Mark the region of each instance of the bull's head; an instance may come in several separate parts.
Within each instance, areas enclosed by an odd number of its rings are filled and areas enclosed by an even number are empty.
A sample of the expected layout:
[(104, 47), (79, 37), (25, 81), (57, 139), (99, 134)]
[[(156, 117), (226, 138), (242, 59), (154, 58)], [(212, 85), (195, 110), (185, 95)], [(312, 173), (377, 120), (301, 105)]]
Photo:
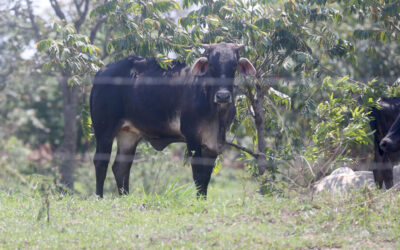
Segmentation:
[(212, 99), (215, 104), (228, 104), (233, 102), (233, 87), (235, 72), (238, 71), (245, 75), (254, 76), (256, 72), (255, 68), (247, 58), (240, 57), (239, 50), (245, 46), (231, 43), (217, 43), (219, 44), (203, 45), (205, 51), (204, 56), (197, 59), (191, 69), (193, 75), (198, 76), (209, 77), (208, 83), (212, 84), (213, 94)]
[(381, 140), (380, 145), (379, 145), (382, 150), (386, 152), (396, 152), (400, 150), (400, 116), (399, 114), (395, 121), (391, 126), (391, 127), (385, 137)]

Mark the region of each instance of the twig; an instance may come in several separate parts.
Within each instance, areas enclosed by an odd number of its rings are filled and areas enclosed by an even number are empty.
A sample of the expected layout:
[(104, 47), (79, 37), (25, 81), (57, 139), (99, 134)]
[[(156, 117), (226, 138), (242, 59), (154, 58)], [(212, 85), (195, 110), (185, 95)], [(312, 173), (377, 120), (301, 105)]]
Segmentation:
[(301, 188), (306, 188), (306, 186), (303, 186), (297, 183), (296, 182), (296, 181), (285, 175), (282, 175), (283, 178), (286, 179), (294, 185)]
[(313, 171), (311, 166), (308, 161), (304, 156), (300, 156), (300, 158), (302, 158), (306, 163), (306, 164), (308, 167), (313, 177), (315, 178), (316, 175), (315, 174)]
[[(320, 68), (329, 73), (337, 77), (343, 77), (342, 75), (333, 71), (329, 69), (324, 66), (320, 65)], [(368, 87), (368, 85), (362, 82), (355, 80), (351, 78), (348, 78), (348, 80), (354, 83), (356, 83), (362, 85), (366, 87)]]
[(335, 209), (339, 210), (338, 211), (342, 210), (342, 211), (346, 209), (352, 209), (366, 204), (371, 203), (377, 200), (381, 200), (382, 198), (383, 197), (396, 191), (398, 191), (399, 186), (400, 188), (400, 183), (396, 183), (391, 189), (385, 191), (384, 193), (380, 194), (373, 198), (366, 201), (361, 202), (356, 204), (353, 204), (349, 206), (344, 206), (336, 207)]
[(237, 144), (230, 142), (226, 142), (226, 144), (238, 149), (247, 153), (251, 155), (256, 158), (262, 154), (258, 153), (257, 153), (249, 149)]
[(281, 125), (282, 127), (280, 131), (281, 133), (284, 132), (285, 132), (285, 134), (288, 140), (289, 140), (289, 136), (287, 130), (286, 128), (285, 130), (285, 123), (283, 118), (280, 114), (280, 112), (276, 106), (268, 96), (269, 95), (265, 95), (265, 98), (270, 106), (273, 108), (276, 114), (277, 115), (279, 120), (281, 121)]
[(399, 34), (400, 32), (400, 28), (393, 23), (393, 21), (389, 21), (389, 23)]
[(334, 154), (329, 158), (323, 166), (320, 171), (319, 171), (314, 179), (314, 181), (318, 181), (321, 177), (325, 176), (325, 175), (328, 170), (330, 165), (334, 160), (336, 158), (341, 155), (347, 150), (347, 146), (345, 146), (341, 151), (340, 149), (340, 145), (339, 145), (336, 150)]
[[(32, 190), (36, 189), (35, 188), (16, 170), (10, 167), (6, 164), (2, 164), (2, 165), (5, 169), (5, 170), (9, 172), (18, 178), (22, 183), (26, 185)], [(6, 159), (8, 158), (6, 157), (5, 157)]]

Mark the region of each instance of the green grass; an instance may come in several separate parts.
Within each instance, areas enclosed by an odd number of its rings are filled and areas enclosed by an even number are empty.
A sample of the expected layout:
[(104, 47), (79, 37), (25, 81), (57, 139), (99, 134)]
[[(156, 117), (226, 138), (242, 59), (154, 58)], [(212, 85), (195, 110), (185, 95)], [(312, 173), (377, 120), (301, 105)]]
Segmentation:
[[(179, 180), (173, 181), (161, 192), (146, 195), (141, 189), (137, 188), (128, 196), (119, 197), (107, 192), (106, 198), (100, 200), (93, 196), (77, 195), (63, 197), (55, 194), (49, 196), (50, 212), (49, 223), (45, 212), (38, 218), (40, 208), (45, 207), (46, 199), (37, 192), (11, 192), (0, 191), (0, 248), (73, 248), (138, 248), (142, 249), (165, 248), (215, 248), (219, 249), (284, 248), (400, 248), (400, 242), (400, 197), (398, 193), (363, 190), (339, 197), (326, 194), (313, 197), (310, 192), (291, 191), (285, 190), (281, 195), (263, 197), (256, 193), (257, 185), (241, 170), (222, 169), (210, 186), (208, 201), (199, 201), (195, 199), (195, 193), (191, 182), (181, 185)], [(190, 168), (176, 168), (181, 171), (184, 179), (190, 174)]]

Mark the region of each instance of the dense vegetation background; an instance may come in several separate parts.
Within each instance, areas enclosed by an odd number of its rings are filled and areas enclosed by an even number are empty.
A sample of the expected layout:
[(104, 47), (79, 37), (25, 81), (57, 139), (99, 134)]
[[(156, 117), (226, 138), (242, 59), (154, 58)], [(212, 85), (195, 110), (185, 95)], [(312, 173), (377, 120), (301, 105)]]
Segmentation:
[[(257, 77), (236, 77), (236, 94), (237, 116), (227, 138), (229, 146), (219, 159), (215, 172), (222, 167), (227, 179), (235, 183), (235, 187), (243, 202), (257, 190), (267, 195), (290, 198), (290, 190), (297, 190), (296, 202), (315, 182), (339, 166), (345, 165), (357, 169), (368, 169), (372, 156), (372, 140), (368, 114), (381, 96), (398, 96), (400, 80), (400, 2), (390, 0), (344, 0), (240, 1), (186, 0), (182, 1), (150, 0), (135, 1), (121, 0), (102, 1), (92, 0), (50, 0), (44, 5), (45, 1), (13, 0), (0, 2), (0, 176), (1, 204), (9, 204), (12, 208), (17, 201), (22, 201), (34, 194), (28, 209), (39, 206), (38, 221), (60, 189), (74, 191), (74, 197), (86, 197), (94, 194), (94, 173), (92, 158), (94, 148), (88, 112), (88, 96), (93, 75), (105, 64), (132, 53), (142, 56), (155, 57), (163, 67), (168, 67), (172, 58), (189, 64), (204, 51), (200, 45), (224, 41), (247, 45), (240, 53), (251, 60), (257, 70)], [(138, 150), (137, 165), (132, 169), (135, 194), (145, 198), (131, 202), (140, 205), (150, 195), (174, 192), (175, 188), (192, 182), (185, 163), (184, 145), (175, 145), (159, 154), (143, 142)], [(357, 211), (363, 214), (364, 229), (369, 227), (371, 209), (384, 219), (379, 226), (384, 227), (396, 211), (383, 215), (376, 212), (387, 203), (361, 206)], [(336, 217), (310, 217), (319, 219), (325, 227), (336, 223)], [(292, 216), (299, 211), (320, 211), (321, 205), (315, 206), (287, 212)], [(113, 178), (109, 173), (106, 185), (109, 195), (115, 188)], [(258, 198), (248, 208), (263, 212), (262, 203)], [(355, 220), (349, 220), (339, 226), (354, 226)], [(385, 242), (395, 242), (396, 238), (386, 235)], [(207, 202), (196, 204), (193, 214), (204, 212), (195, 210)], [(361, 243), (365, 231), (357, 231)], [(332, 246), (339, 243), (333, 235), (331, 240)], [(363, 199), (376, 199), (369, 194), (364, 194)], [(0, 219), (0, 230), (8, 224)], [(209, 205), (222, 200), (210, 198)], [(242, 192), (238, 191), (239, 183), (252, 183), (242, 185)], [(293, 223), (309, 223), (308, 218)], [(254, 185), (251, 192), (246, 189), (246, 185)], [(389, 235), (397, 229), (389, 227)], [(66, 202), (75, 204), (73, 197)], [(388, 204), (394, 201), (385, 197)], [(218, 206), (216, 211), (226, 209)]]
[(399, 2), (393, 1), (250, 1), (128, 1), (50, 0), (46, 8), (40, 8), (44, 1), (19, 0), (2, 3), (1, 8), (1, 106), (1, 148), (3, 176), (19, 176), (20, 181), (27, 176), (38, 173), (47, 176), (51, 173), (56, 182), (74, 190), (75, 173), (93, 152), (87, 99), (93, 74), (106, 63), (116, 60), (130, 53), (156, 58), (164, 68), (174, 59), (190, 64), (202, 51), (201, 45), (223, 41), (245, 44), (242, 54), (251, 60), (257, 69), (257, 77), (237, 79), (236, 86), (236, 100), (238, 114), (227, 141), (241, 151), (238, 156), (230, 156), (229, 166), (237, 162), (255, 175), (268, 170), (262, 182), (270, 184), (285, 182), (289, 185), (308, 186), (344, 162), (352, 167), (367, 169), (371, 153), (371, 143), (368, 113), (379, 97), (398, 95), (400, 56)]

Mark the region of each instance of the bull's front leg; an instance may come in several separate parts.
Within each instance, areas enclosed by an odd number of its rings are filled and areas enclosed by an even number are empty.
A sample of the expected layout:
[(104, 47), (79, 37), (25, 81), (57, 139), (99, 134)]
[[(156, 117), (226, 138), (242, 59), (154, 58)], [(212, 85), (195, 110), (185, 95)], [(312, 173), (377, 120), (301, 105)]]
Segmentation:
[(388, 189), (392, 188), (393, 184), (393, 167), (394, 163), (392, 162), (396, 162), (396, 161), (398, 157), (397, 152), (396, 154), (390, 153), (385, 152), (384, 155), (383, 159), (383, 163), (380, 170), (382, 177), (383, 180), (385, 184), (386, 189)]
[(382, 170), (382, 174), (386, 189), (389, 189), (393, 187), (393, 169), (391, 168), (386, 169)]
[(206, 150), (201, 149), (197, 149), (194, 155), (191, 160), (193, 176), (197, 191), (197, 198), (201, 198), (206, 199), (207, 195), (207, 190), (211, 177), (217, 155), (217, 154), (209, 152)]
[(383, 188), (383, 183), (385, 183), (386, 190), (392, 188), (393, 184), (393, 163), (397, 158), (397, 154), (387, 154), (389, 153), (377, 154), (376, 152), (375, 156), (373, 169), (372, 169), (375, 181), (378, 187), (381, 189)]

